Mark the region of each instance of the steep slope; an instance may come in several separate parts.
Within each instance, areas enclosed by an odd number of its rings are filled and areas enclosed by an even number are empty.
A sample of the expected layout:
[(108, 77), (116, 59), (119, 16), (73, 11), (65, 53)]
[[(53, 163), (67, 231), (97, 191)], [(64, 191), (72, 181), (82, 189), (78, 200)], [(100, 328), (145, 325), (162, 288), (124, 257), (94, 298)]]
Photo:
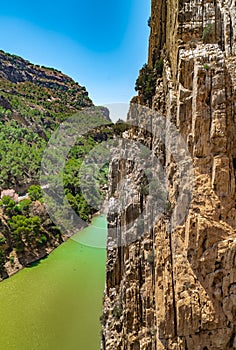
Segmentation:
[[(82, 116), (78, 113), (82, 110), (90, 111), (85, 116), (87, 125), (89, 121), (91, 128), (95, 125), (110, 125), (105, 133), (102, 129), (90, 130), (89, 134), (80, 137), (67, 155), (63, 176), (63, 193), (75, 212), (85, 221), (89, 220), (95, 209), (87, 203), (81, 190), (79, 173), (81, 165), (86, 154), (97, 144), (105, 138), (111, 137), (112, 131), (108, 110), (103, 107), (94, 107), (85, 88), (81, 86), (70, 78), (57, 70), (50, 68), (36, 66), (20, 57), (0, 51), (0, 193), (1, 197), (0, 204), (0, 279), (5, 278), (31, 262), (43, 257), (60, 244), (67, 237), (65, 232), (61, 232), (49, 217), (42, 196), (42, 190), (39, 185), (39, 180), (42, 157), (52, 134), (62, 121), (75, 114), (79, 126)], [(102, 184), (106, 183), (106, 169), (102, 169), (100, 176), (97, 181)], [(56, 152), (54, 147), (49, 163), (54, 171), (55, 166)], [(98, 119), (105, 122), (99, 124), (94, 121)], [(58, 189), (55, 184), (55, 192), (58, 196)]]
[[(165, 172), (168, 197), (161, 215), (150, 223), (150, 216), (142, 216), (143, 206), (151, 214), (154, 201), (142, 190), (143, 174), (139, 166), (114, 157), (111, 169), (111, 201), (108, 218), (109, 226), (107, 269), (107, 280), (104, 301), (102, 348), (108, 350), (113, 349), (152, 350), (156, 349), (201, 350), (227, 350), (236, 348), (236, 205), (235, 183), (236, 179), (236, 77), (235, 73), (236, 65), (236, 7), (233, 1), (161, 0), (152, 0), (151, 27), (148, 67), (142, 69), (136, 85), (139, 95), (131, 101), (153, 108), (145, 110), (142, 106), (132, 106), (129, 115), (130, 124), (139, 125), (139, 130), (133, 128), (127, 137), (145, 144), (158, 158)], [(194, 183), (191, 193), (190, 207), (186, 209), (184, 221), (178, 220), (178, 213), (183, 214), (180, 207), (185, 205), (187, 180), (177, 158), (184, 151), (178, 144), (174, 152), (170, 131), (170, 124), (181, 134), (190, 156)], [(125, 208), (121, 211), (114, 207), (114, 201), (125, 195)], [(122, 237), (139, 237), (135, 242), (120, 244)], [(123, 178), (132, 186), (129, 191), (125, 190)], [(142, 225), (136, 225), (134, 218), (142, 217)], [(123, 152), (120, 157), (126, 159)]]
[[(81, 86), (70, 78), (55, 69), (37, 66), (23, 59), (23, 58), (0, 51), (0, 138), (2, 143), (0, 161), (0, 185), (2, 189), (13, 187), (19, 192), (23, 193), (29, 185), (38, 181), (38, 170), (40, 166), (41, 155), (52, 132), (63, 120), (85, 107), (90, 107), (93, 105), (85, 88)], [(19, 148), (22, 149), (17, 157)]]
[(48, 135), (47, 130), (55, 128), (55, 124), (57, 124), (68, 116), (84, 107), (92, 106), (92, 102), (88, 96), (88, 92), (76, 82), (72, 79), (64, 74), (53, 68), (41, 67), (23, 59), (23, 58), (0, 51), (0, 104), (8, 113), (12, 112), (12, 115), (5, 115), (4, 120), (14, 118), (20, 125), (32, 127), (37, 133), (39, 131), (44, 132)]

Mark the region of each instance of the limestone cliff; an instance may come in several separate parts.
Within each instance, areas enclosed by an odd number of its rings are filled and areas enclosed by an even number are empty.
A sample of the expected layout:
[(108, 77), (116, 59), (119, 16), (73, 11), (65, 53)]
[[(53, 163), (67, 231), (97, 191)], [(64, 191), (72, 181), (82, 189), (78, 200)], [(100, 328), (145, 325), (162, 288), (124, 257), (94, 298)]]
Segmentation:
[[(144, 177), (139, 165), (130, 164), (120, 150), (121, 158), (114, 156), (111, 168), (111, 197), (108, 217), (109, 227), (107, 266), (107, 279), (104, 301), (102, 349), (152, 350), (156, 349), (201, 350), (223, 350), (236, 349), (236, 194), (235, 190), (236, 168), (236, 13), (235, 2), (218, 0), (152, 0), (151, 27), (148, 67), (148, 75), (153, 73), (156, 78), (153, 95), (145, 99), (145, 89), (140, 88), (138, 97), (133, 101), (152, 107), (144, 113), (138, 113), (139, 106), (130, 107), (129, 122), (136, 125), (138, 116), (139, 125), (126, 134), (126, 138), (136, 140), (146, 145), (158, 158), (165, 172), (168, 196), (165, 208), (154, 224), (150, 225), (148, 216), (142, 216), (142, 224), (130, 226), (146, 207), (147, 213), (152, 211), (153, 203), (143, 188)], [(184, 190), (181, 186), (181, 173), (177, 158), (172, 151), (170, 138), (167, 129), (171, 122), (182, 136), (192, 160), (194, 184), (191, 193), (191, 201), (183, 222), (176, 220), (176, 209), (180, 198), (184, 198)], [(132, 190), (125, 191), (126, 203), (124, 209), (119, 211), (114, 206), (114, 202), (122, 192), (122, 180), (125, 176)], [(158, 132), (157, 113), (165, 117), (165, 136)], [(138, 238), (119, 245), (121, 237), (125, 237), (128, 231)], [(162, 71), (157, 73), (157, 64), (161, 61), (163, 65)]]

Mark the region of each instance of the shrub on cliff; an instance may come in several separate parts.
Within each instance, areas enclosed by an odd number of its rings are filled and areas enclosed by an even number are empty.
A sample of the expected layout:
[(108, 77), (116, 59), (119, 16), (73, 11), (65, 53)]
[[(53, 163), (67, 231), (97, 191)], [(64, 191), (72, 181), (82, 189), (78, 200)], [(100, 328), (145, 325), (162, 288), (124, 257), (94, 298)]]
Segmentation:
[(135, 90), (139, 92), (139, 94), (143, 99), (145, 103), (149, 104), (150, 107), (151, 105), (152, 97), (154, 96), (156, 88), (156, 82), (157, 78), (161, 76), (163, 71), (163, 61), (160, 59), (156, 61), (154, 68), (151, 67), (146, 64), (144, 64), (144, 65), (140, 71), (140, 73), (135, 85)]
[(161, 59), (159, 59), (155, 62), (155, 66), (154, 66), (156, 74), (158, 75), (156, 76), (161, 76), (163, 72), (163, 65), (164, 67), (163, 60)]
[(140, 96), (141, 94), (145, 101), (146, 102), (150, 102), (155, 92), (156, 80), (156, 76), (154, 70), (146, 64), (145, 64), (141, 70), (138, 78), (136, 81), (135, 90), (139, 92)]
[(215, 24), (213, 23), (208, 24), (205, 28), (204, 26), (202, 37), (203, 42), (206, 43), (213, 43), (215, 40)]

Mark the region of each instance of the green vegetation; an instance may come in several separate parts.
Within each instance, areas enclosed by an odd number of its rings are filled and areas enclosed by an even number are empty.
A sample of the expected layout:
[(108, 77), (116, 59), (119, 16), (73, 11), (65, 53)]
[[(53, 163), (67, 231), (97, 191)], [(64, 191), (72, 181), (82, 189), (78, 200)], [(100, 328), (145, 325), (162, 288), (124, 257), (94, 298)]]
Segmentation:
[(155, 259), (155, 254), (153, 250), (148, 254), (147, 261), (152, 267), (154, 265)]
[[(0, 142), (1, 146), (0, 151), (0, 186), (3, 188), (11, 188), (17, 185), (22, 185), (26, 183), (28, 179), (35, 181), (37, 181), (43, 152), (46, 146), (45, 140), (31, 130), (27, 128), (17, 126), (16, 122), (12, 121), (6, 123), (0, 122)], [(1, 116), (1, 110), (0, 112), (0, 118)]]
[[(0, 239), (0, 246), (6, 243), (6, 236), (10, 240), (11, 248), (15, 250), (18, 254), (23, 254), (27, 251), (33, 251), (41, 246), (47, 245), (49, 241), (55, 240), (60, 240), (61, 234), (53, 225), (43, 210), (43, 219), (33, 213), (37, 201), (42, 202), (42, 190), (39, 185), (30, 185), (27, 191), (29, 198), (25, 198), (18, 203), (9, 196), (4, 196), (0, 202), (0, 209), (7, 225), (2, 223), (2, 229), (3, 235)], [(108, 169), (108, 164), (103, 165), (98, 172), (94, 182), (90, 181), (86, 181), (86, 187), (82, 193), (81, 186), (81, 177), (80, 172), (85, 156), (107, 137), (112, 137), (113, 131), (112, 127), (106, 126), (106, 130), (97, 130), (77, 139), (75, 146), (70, 151), (65, 166), (63, 174), (65, 194), (68, 201), (77, 214), (84, 220), (89, 220), (91, 216), (96, 210), (96, 201), (105, 194), (100, 189), (107, 183)], [(2, 184), (5, 188), (23, 184), (28, 180), (38, 181), (39, 172), (42, 153), (45, 147), (45, 141), (36, 134), (25, 128), (18, 128), (12, 123), (8, 122), (1, 125), (2, 129), (2, 134), (0, 129), (0, 136), (5, 132), (6, 138), (2, 143), (7, 151), (5, 155), (2, 149), (2, 155), (0, 160), (2, 176)], [(98, 161), (104, 156), (98, 153), (96, 156)], [(85, 166), (86, 176), (90, 173)], [(1, 263), (1, 255), (0, 258), (0, 269), (2, 272)], [(31, 164), (26, 162), (31, 158)], [(92, 180), (93, 170), (90, 170)], [(7, 172), (4, 178), (3, 171)], [(6, 161), (8, 155), (10, 161)], [(98, 191), (91, 191), (96, 188)]]
[(41, 199), (43, 194), (42, 191), (41, 187), (38, 185), (31, 185), (28, 190), (28, 194), (30, 199), (33, 201), (39, 200)]
[(123, 132), (124, 132), (130, 129), (131, 127), (132, 126), (128, 124), (123, 121), (118, 121), (117, 123), (112, 126), (112, 134), (114, 134), (118, 136), (122, 136)]
[(155, 68), (155, 74), (156, 72), (157, 76), (161, 76), (163, 72), (163, 61), (162, 59), (158, 59), (155, 63), (154, 70)]
[(28, 199), (24, 199), (20, 201), (14, 208), (17, 213), (25, 215), (29, 214), (30, 206), (31, 202), (32, 201)]
[(16, 251), (21, 252), (25, 249), (25, 245), (29, 244), (42, 243), (42, 239), (41, 234), (42, 233), (40, 225), (41, 225), (41, 219), (37, 216), (31, 217), (27, 217), (23, 215), (16, 215), (11, 218), (8, 222), (10, 227), (12, 231), (11, 232), (14, 244)]
[(9, 258), (10, 263), (13, 268), (15, 261), (14, 256), (11, 255)]
[[(8, 196), (3, 197), (0, 201), (0, 227), (1, 231), (0, 242), (0, 248), (6, 249), (0, 255), (0, 272), (3, 261), (14, 259), (13, 250), (20, 256), (59, 244), (62, 240), (60, 231), (52, 222), (47, 213), (42, 198), (42, 190), (39, 185), (39, 180), (42, 157), (46, 149), (47, 143), (53, 133), (59, 125), (73, 115), (77, 114), (79, 125), (88, 124), (87, 115), (80, 114), (81, 108), (93, 106), (85, 88), (66, 76), (54, 69), (34, 65), (17, 56), (8, 54), (0, 51), (2, 70), (11, 63), (12, 71), (9, 80), (0, 78), (0, 190), (9, 189), (15, 189), (20, 197), (28, 193), (27, 197), (19, 201)], [(104, 121), (100, 109), (94, 107), (94, 111), (89, 115), (89, 123), (95, 128), (84, 135), (79, 137), (67, 156), (65, 166), (63, 170), (64, 192), (67, 200), (76, 213), (84, 220), (90, 220), (91, 216), (97, 209), (106, 190), (108, 171), (108, 163), (93, 168), (87, 165), (85, 161), (86, 157), (92, 150), (96, 150), (100, 143), (113, 138), (114, 134), (119, 136), (130, 127), (124, 122), (114, 124)], [(106, 150), (102, 150), (94, 154), (95, 160), (95, 165), (103, 161)], [(28, 76), (28, 81), (16, 81), (24, 70), (23, 77)], [(55, 174), (55, 193), (59, 188)], [(54, 169), (53, 153), (50, 166)], [(56, 147), (56, 153), (60, 153), (60, 149)]]
[(167, 215), (171, 215), (173, 211), (173, 207), (171, 202), (169, 201), (167, 201), (165, 207), (165, 211)]
[(204, 26), (202, 37), (203, 42), (206, 43), (213, 43), (215, 40), (215, 23), (212, 23), (208, 24), (205, 28)]
[(140, 191), (141, 195), (145, 196), (149, 195), (149, 186), (147, 185), (142, 184), (140, 188)]
[(209, 68), (210, 68), (208, 64), (204, 64), (203, 67), (205, 70), (209, 70)]
[(139, 92), (142, 97), (143, 95), (144, 100), (150, 104), (153, 96), (155, 92), (156, 82), (156, 76), (153, 69), (146, 64), (145, 64), (141, 70), (140, 69), (140, 74), (137, 80), (136, 81), (135, 90)]
[[(24, 199), (17, 204), (12, 198), (8, 196), (4, 196), (0, 202), (0, 208), (3, 212), (1, 214), (7, 224), (3, 224), (3, 220), (1, 223), (1, 230), (3, 234), (0, 238), (0, 246), (7, 243), (18, 253), (21, 253), (26, 250), (33, 251), (42, 244), (47, 243), (48, 239), (47, 234), (49, 234), (45, 229), (44, 224), (40, 218), (36, 215), (32, 215), (30, 208), (33, 203), (30, 199)], [(52, 239), (54, 235), (53, 230), (50, 234)], [(0, 271), (2, 270), (0, 265)]]
[(140, 71), (140, 73), (135, 85), (135, 90), (139, 92), (139, 95), (143, 98), (144, 102), (150, 106), (151, 106), (152, 98), (154, 96), (156, 87), (156, 81), (158, 77), (161, 77), (163, 70), (163, 61), (160, 59), (156, 61), (154, 68), (151, 67), (146, 64), (145, 63), (143, 67)]
[(4, 236), (0, 236), (0, 245), (2, 245), (6, 243), (6, 238)]
[[(63, 176), (65, 192), (67, 199), (72, 207), (83, 220), (88, 220), (89, 216), (95, 212), (97, 207), (99, 206), (99, 200), (103, 194), (99, 188), (101, 188), (108, 182), (108, 164), (106, 164), (95, 174), (94, 168), (103, 154), (94, 154), (95, 158), (95, 164), (90, 164), (87, 166), (83, 162), (84, 157), (92, 150), (102, 142), (102, 140), (96, 140), (96, 132), (93, 136), (89, 135), (85, 137), (80, 137), (75, 145), (71, 150), (68, 156), (68, 159), (65, 166)], [(83, 180), (86, 176), (86, 184), (83, 184)], [(82, 184), (83, 186), (83, 193), (81, 188)], [(82, 164), (84, 168), (81, 168)]]
[(3, 196), (0, 202), (0, 206), (2, 206), (6, 208), (13, 208), (15, 205), (15, 201), (9, 196)]

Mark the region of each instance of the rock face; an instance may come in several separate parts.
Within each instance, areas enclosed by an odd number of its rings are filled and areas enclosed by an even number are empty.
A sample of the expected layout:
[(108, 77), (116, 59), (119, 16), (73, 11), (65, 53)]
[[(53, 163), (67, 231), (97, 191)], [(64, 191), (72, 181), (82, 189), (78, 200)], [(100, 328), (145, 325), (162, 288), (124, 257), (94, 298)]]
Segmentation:
[[(155, 200), (143, 190), (144, 176), (140, 166), (125, 159), (125, 150), (114, 156), (111, 168), (109, 227), (107, 266), (107, 280), (104, 301), (102, 349), (152, 350), (156, 349), (195, 350), (223, 350), (236, 349), (236, 139), (236, 9), (234, 1), (164, 0), (152, 0), (151, 27), (148, 65), (155, 70), (156, 62), (163, 61), (163, 72), (157, 76), (155, 91), (151, 101), (152, 110), (147, 109), (145, 113), (139, 112), (140, 106), (132, 106), (128, 117), (131, 124), (138, 124), (141, 129), (133, 128), (125, 136), (146, 145), (159, 160), (166, 175), (166, 185), (168, 196), (162, 213), (154, 221), (150, 214)], [(172, 141), (167, 126), (172, 124), (182, 137), (190, 156), (193, 169), (193, 184), (190, 204), (183, 221), (178, 221), (178, 207), (185, 204), (186, 182), (178, 162), (177, 154), (183, 152), (180, 146), (174, 154)], [(113, 203), (123, 195), (125, 199), (123, 210), (119, 210)], [(143, 104), (145, 100), (140, 92), (135, 101)], [(131, 188), (124, 191), (123, 177)], [(157, 114), (164, 116), (165, 122), (158, 122)], [(141, 218), (138, 225), (136, 217)], [(127, 234), (132, 238), (130, 243)]]

